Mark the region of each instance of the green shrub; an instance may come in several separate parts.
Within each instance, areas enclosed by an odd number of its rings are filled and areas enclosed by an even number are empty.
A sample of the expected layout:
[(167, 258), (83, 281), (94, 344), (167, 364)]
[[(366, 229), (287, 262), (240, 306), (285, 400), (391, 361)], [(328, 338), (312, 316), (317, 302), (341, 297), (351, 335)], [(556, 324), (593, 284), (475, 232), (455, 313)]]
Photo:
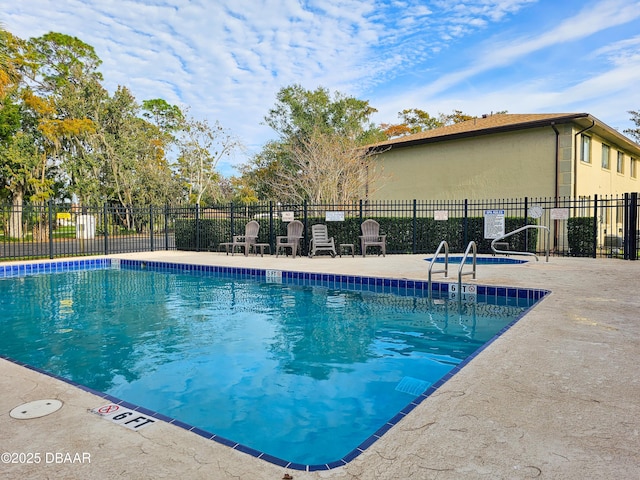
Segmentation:
[(580, 257), (589, 257), (593, 255), (593, 249), (596, 241), (594, 231), (594, 218), (590, 217), (575, 217), (568, 219), (567, 229), (568, 237), (569, 251), (570, 255)]
[[(491, 253), (491, 239), (484, 239), (484, 217), (468, 218), (466, 223), (467, 231), (467, 239), (465, 243), (465, 220), (461, 218), (452, 218), (446, 221), (437, 221), (429, 217), (423, 217), (415, 219), (415, 253), (434, 253), (442, 240), (446, 240), (452, 253), (464, 251), (469, 241), (474, 240), (478, 248), (478, 253)], [(234, 221), (234, 231), (232, 235), (230, 219), (198, 219), (199, 235), (196, 235), (196, 219), (176, 219), (175, 228), (176, 249), (181, 250), (217, 250), (220, 243), (231, 241), (233, 235), (243, 235), (245, 226), (250, 219), (237, 217)], [(380, 223), (380, 232), (387, 235), (387, 253), (409, 254), (414, 252), (414, 220), (410, 218), (377, 217), (368, 216)], [(303, 253), (307, 253), (307, 247), (311, 239), (311, 226), (318, 224), (326, 224), (329, 236), (334, 237), (336, 245), (343, 244), (354, 244), (356, 252), (360, 253), (361, 218), (357, 217), (348, 217), (342, 222), (326, 222), (325, 217), (307, 217), (307, 228), (303, 242)], [(275, 236), (286, 235), (287, 223), (281, 221), (279, 217), (274, 217), (272, 239), (269, 230), (270, 223), (269, 218), (257, 218), (260, 225), (258, 243), (275, 243)], [(525, 251), (525, 233), (509, 238), (511, 250)], [(505, 226), (507, 233), (524, 225), (524, 218), (505, 218)], [(538, 230), (534, 229), (528, 231), (528, 251), (535, 252)]]

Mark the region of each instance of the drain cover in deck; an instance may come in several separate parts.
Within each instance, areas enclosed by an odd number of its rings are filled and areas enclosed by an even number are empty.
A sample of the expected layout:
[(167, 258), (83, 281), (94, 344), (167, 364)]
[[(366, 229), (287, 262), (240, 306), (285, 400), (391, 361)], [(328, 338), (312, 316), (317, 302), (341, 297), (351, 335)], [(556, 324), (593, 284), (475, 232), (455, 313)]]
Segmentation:
[(55, 412), (61, 408), (63, 404), (62, 402), (56, 399), (46, 399), (42, 400), (37, 400), (20, 405), (11, 410), (10, 415), (12, 418), (19, 419), (31, 419), (45, 416)]

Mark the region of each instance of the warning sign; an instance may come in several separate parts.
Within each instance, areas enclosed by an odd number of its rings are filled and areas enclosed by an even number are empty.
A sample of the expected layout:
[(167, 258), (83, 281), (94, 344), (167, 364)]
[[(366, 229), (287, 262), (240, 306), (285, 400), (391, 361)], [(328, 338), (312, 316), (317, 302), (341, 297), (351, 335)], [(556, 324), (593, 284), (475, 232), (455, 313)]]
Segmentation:
[(101, 415), (105, 415), (112, 414), (119, 410), (119, 406), (114, 404), (111, 404), (98, 408), (96, 413), (100, 414)]
[(138, 430), (144, 427), (152, 424), (156, 422), (156, 420), (148, 416), (116, 404), (109, 404), (91, 410), (91, 412), (99, 415), (105, 418), (132, 430)]

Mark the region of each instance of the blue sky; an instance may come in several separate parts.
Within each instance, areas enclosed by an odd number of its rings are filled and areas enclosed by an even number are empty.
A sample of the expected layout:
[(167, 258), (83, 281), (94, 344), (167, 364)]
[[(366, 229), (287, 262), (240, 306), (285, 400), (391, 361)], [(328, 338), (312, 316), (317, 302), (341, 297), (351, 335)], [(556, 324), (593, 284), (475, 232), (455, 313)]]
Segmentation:
[(627, 110), (640, 110), (640, 0), (420, 0), (192, 0), (37, 0), (4, 2), (0, 12), (0, 22), (12, 33), (25, 39), (53, 31), (75, 36), (93, 46), (101, 59), (105, 85), (112, 93), (118, 85), (127, 86), (139, 101), (158, 97), (190, 110), (192, 116), (218, 122), (242, 141), (246, 148), (218, 166), (224, 175), (237, 174), (233, 166), (243, 162), (276, 135), (262, 123), (280, 88), (297, 83), (308, 89), (323, 87), (369, 101), (379, 112), (372, 119), (377, 123), (395, 123), (400, 110), (419, 107), (433, 115), (459, 110), (474, 116), (506, 109), (510, 113), (588, 112), (619, 131), (633, 126)]

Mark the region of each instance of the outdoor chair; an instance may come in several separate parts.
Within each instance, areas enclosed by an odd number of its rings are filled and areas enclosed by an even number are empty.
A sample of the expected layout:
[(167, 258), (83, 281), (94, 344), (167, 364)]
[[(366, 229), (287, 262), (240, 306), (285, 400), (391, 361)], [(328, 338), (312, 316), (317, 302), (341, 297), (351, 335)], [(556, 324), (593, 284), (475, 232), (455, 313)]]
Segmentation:
[(233, 242), (222, 243), (221, 246), (225, 246), (227, 253), (230, 247), (232, 255), (234, 255), (236, 247), (244, 247), (244, 255), (247, 256), (251, 248), (257, 241), (258, 233), (260, 225), (257, 221), (254, 220), (247, 223), (245, 227), (245, 235), (237, 235), (233, 236)]
[(365, 258), (367, 247), (380, 247), (381, 255), (386, 256), (386, 235), (380, 235), (379, 233), (380, 227), (378, 222), (371, 219), (366, 219), (361, 225), (362, 234), (360, 237), (362, 254)]
[(336, 255), (335, 241), (333, 237), (328, 237), (328, 233), (327, 226), (323, 224), (316, 224), (311, 227), (312, 237), (310, 244), (309, 255), (310, 259), (320, 251), (328, 251), (334, 259)]
[(303, 233), (304, 227), (303, 223), (297, 220), (292, 220), (287, 227), (287, 236), (276, 236), (276, 257), (278, 257), (281, 249), (291, 248), (293, 258), (295, 258), (300, 249), (300, 244)]

